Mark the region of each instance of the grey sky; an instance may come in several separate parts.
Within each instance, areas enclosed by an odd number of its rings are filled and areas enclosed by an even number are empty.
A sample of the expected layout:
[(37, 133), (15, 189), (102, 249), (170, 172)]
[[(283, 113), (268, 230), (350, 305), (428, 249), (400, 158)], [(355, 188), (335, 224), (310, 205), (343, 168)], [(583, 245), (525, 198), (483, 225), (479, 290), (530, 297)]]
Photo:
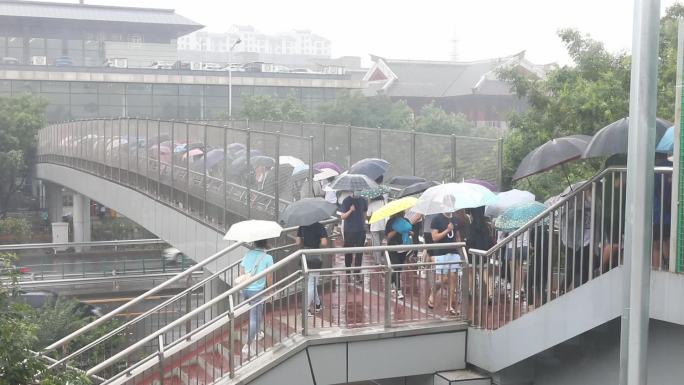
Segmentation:
[[(392, 0), (346, 0), (342, 1), (300, 0), (223, 1), (193, 0), (85, 0), (92, 4), (124, 5), (148, 7), (173, 8), (179, 13), (207, 26), (212, 31), (224, 31), (232, 24), (250, 24), (267, 33), (280, 32), (296, 28), (307, 28), (331, 40), (333, 44), (333, 56), (352, 55), (362, 56), (366, 63), (370, 53), (391, 58), (448, 60), (452, 52), (452, 40), (456, 37), (459, 41), (459, 58), (464, 61), (508, 55), (525, 49), (530, 60), (539, 63), (553, 62), (568, 63), (568, 58), (555, 32), (560, 28), (573, 27), (602, 41), (612, 50), (630, 50), (633, 0), (422, 0), (418, 1)], [(661, 12), (677, 0), (661, 0)]]

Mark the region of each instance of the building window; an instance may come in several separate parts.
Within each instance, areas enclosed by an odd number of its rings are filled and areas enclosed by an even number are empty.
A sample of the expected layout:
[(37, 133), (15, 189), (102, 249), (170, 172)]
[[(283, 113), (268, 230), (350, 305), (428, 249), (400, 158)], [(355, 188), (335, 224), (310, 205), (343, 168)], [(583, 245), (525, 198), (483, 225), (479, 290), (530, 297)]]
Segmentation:
[(129, 42), (136, 44), (140, 44), (143, 43), (143, 39), (142, 35), (136, 34), (132, 34), (130, 35), (129, 36)]

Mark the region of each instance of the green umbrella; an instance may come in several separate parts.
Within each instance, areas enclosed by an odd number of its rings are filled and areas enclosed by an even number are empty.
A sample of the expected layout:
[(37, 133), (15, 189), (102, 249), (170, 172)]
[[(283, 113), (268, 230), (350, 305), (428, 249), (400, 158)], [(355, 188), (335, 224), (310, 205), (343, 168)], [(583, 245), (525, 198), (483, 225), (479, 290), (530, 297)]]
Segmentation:
[(528, 202), (513, 206), (505, 210), (495, 221), (495, 226), (498, 230), (508, 232), (516, 230), (522, 227), (547, 209), (545, 205), (539, 202)]
[(364, 190), (357, 192), (356, 193), (357, 196), (366, 197), (364, 198), (370, 199), (374, 199), (384, 194), (390, 193), (391, 189), (391, 188), (387, 186), (383, 185), (378, 185), (377, 187)]

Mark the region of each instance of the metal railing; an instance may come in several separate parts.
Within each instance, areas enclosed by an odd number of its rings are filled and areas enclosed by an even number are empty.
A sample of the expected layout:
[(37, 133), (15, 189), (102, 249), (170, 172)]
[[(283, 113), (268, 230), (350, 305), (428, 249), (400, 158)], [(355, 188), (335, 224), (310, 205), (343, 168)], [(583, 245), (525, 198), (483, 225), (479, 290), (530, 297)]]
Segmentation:
[(329, 161), (337, 164), (344, 168), (363, 158), (382, 158), (387, 160), (393, 165), (385, 179), (395, 175), (416, 175), (429, 180), (449, 182), (472, 178), (486, 180), (501, 186), (503, 157), (503, 139), (498, 139), (432, 134), (414, 131), (360, 127), (345, 125), (259, 120), (232, 120), (230, 121), (207, 121), (207, 123), (225, 125), (237, 128), (247, 128), (267, 132), (279, 132), (304, 137), (313, 137), (313, 157), (315, 162)]
[[(165, 377), (184, 370), (191, 376), (198, 359), (212, 367), (212, 379), (231, 374), (257, 357), (299, 334), (306, 335), (314, 330), (329, 328), (354, 328), (368, 326), (390, 327), (399, 324), (446, 320), (462, 320), (468, 309), (468, 298), (460, 289), (468, 287), (468, 274), (459, 275), (461, 263), (441, 264), (427, 261), (398, 264), (391, 263), (388, 252), (401, 252), (440, 248), (457, 248), (465, 255), (464, 243), (446, 244), (297, 250), (247, 281), (220, 291), (167, 324), (146, 334), (140, 339), (113, 354), (108, 353), (87, 369), (88, 375), (96, 375), (106, 379), (105, 384), (144, 381), (152, 377), (162, 383)], [(381, 265), (308, 269), (306, 255), (333, 256), (340, 253), (360, 253), (384, 250), (386, 259)], [(246, 299), (240, 296), (245, 288), (271, 274), (282, 276), (272, 286)], [(445, 290), (437, 290), (428, 304), (435, 274), (444, 278)], [(260, 312), (259, 328), (250, 330), (249, 317), (256, 312)], [(76, 367), (85, 368), (72, 358), (63, 359), (52, 365), (67, 364)], [(314, 298), (309, 299), (314, 286), (318, 290), (321, 306), (317, 312)], [(400, 291), (393, 291), (392, 282), (402, 283), (395, 288), (403, 291), (404, 298), (399, 297)], [(166, 302), (151, 311), (157, 312), (170, 302)], [(235, 344), (242, 346), (244, 342), (247, 347), (245, 354)], [(82, 353), (93, 347), (85, 347), (78, 354)], [(258, 311), (265, 303), (267, 310)], [(248, 334), (253, 337), (250, 344)]]
[[(489, 329), (496, 329), (547, 303), (622, 264), (624, 256), (625, 206), (626, 196), (626, 168), (608, 168), (558, 200), (524, 226), (510, 233), (489, 250), (470, 249), (473, 281), (473, 304), (471, 318), (473, 326)], [(653, 269), (668, 270), (673, 260), (669, 258), (669, 191), (668, 180), (673, 169), (659, 167), (654, 170), (656, 177), (653, 232), (654, 246), (651, 257)]]
[(281, 164), (280, 157), (286, 155), (300, 159), (305, 164), (313, 164), (312, 149), (313, 139), (278, 133), (263, 132), (196, 123), (142, 119), (122, 118), (74, 121), (51, 125), (41, 130), (38, 136), (38, 161), (61, 164), (80, 169), (136, 189), (167, 203), (224, 231), (236, 216), (278, 220), (280, 214), (290, 202), (298, 198), (301, 191), (312, 191), (312, 168), (293, 175), (294, 168), (288, 164)]
[[(98, 360), (103, 360), (125, 348), (130, 344), (159, 329), (197, 308), (234, 285), (233, 281), (239, 274), (239, 264), (242, 259), (238, 260), (193, 284), (188, 279), (187, 288), (123, 324), (119, 326), (111, 324), (112, 330), (82, 347), (71, 352), (62, 349), (63, 357), (55, 362), (54, 366), (66, 364), (85, 369)], [(189, 331), (202, 325), (219, 313), (225, 308), (225, 304), (218, 304), (207, 311), (197, 314), (185, 324), (168, 332), (166, 337), (170, 339), (184, 335)], [(271, 254), (278, 255), (296, 246), (291, 242), (292, 234), (298, 229), (293, 227), (284, 229), (283, 234), (276, 242), (285, 244), (268, 250)], [(87, 330), (74, 332), (69, 338), (49, 346), (46, 350), (54, 349), (82, 336)], [(322, 222), (325, 226), (336, 223), (337, 218)], [(160, 290), (151, 289), (146, 297), (149, 298)], [(129, 307), (142, 302), (138, 296)], [(121, 314), (121, 307), (112, 312)], [(164, 282), (164, 287), (169, 287), (168, 283)]]

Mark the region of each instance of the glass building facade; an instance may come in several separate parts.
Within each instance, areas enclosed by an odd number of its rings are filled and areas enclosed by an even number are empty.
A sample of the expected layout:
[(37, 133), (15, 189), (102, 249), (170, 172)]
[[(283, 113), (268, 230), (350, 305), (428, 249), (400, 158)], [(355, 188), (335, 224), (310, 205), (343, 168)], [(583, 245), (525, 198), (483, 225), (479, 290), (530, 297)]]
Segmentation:
[[(48, 100), (47, 119), (52, 122), (86, 118), (105, 117), (145, 117), (165, 119), (218, 119), (226, 116), (228, 108), (228, 85), (192, 84), (161, 84), (110, 82), (94, 82), (27, 80), (0, 80), (0, 96), (12, 96), (28, 93), (40, 96)], [(304, 105), (312, 108), (335, 99), (344, 88), (260, 86), (233, 85), (233, 114), (238, 115), (244, 97), (253, 95), (268, 96), (279, 98), (294, 97)]]

